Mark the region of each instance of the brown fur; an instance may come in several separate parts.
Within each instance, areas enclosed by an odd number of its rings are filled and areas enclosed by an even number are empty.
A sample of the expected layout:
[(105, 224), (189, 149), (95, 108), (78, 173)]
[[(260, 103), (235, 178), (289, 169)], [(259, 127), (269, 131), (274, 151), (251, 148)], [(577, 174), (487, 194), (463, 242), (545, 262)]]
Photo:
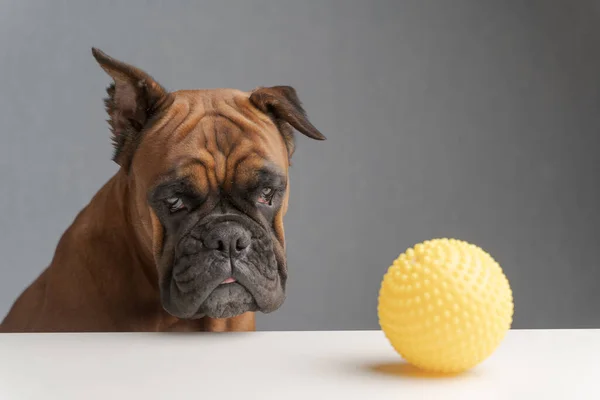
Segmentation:
[[(227, 319), (180, 320), (165, 312), (161, 305), (158, 288), (159, 271), (156, 266), (163, 244), (163, 229), (146, 198), (148, 191), (167, 171), (176, 167), (177, 174), (192, 175), (198, 190), (205, 192), (218, 187), (226, 191), (235, 181), (248, 179), (247, 173), (268, 160), (287, 174), (293, 146), (290, 126), (313, 138), (325, 139), (307, 120), (293, 89), (284, 87), (262, 88), (250, 93), (230, 89), (181, 91), (169, 93), (144, 72), (113, 59), (95, 49), (95, 57), (116, 83), (108, 88), (109, 97), (106, 102), (116, 152), (114, 158), (122, 167), (95, 195), (61, 237), (50, 265), (18, 298), (0, 326), (0, 332), (101, 331), (247, 331), (256, 329), (254, 312)], [(289, 185), (283, 205), (276, 216), (273, 227), (285, 248), (283, 218), (287, 210)], [(203, 162), (188, 162), (193, 158)]]

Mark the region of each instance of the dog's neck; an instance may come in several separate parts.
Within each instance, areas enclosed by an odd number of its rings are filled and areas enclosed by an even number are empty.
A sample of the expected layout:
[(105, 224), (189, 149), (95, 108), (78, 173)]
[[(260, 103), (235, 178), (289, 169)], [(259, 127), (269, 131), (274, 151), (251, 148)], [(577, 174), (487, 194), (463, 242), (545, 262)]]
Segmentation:
[[(54, 270), (53, 277), (68, 274), (77, 278), (89, 293), (67, 296), (63, 300), (71, 302), (75, 312), (84, 313), (87, 305), (92, 309), (98, 306), (110, 311), (109, 315), (118, 315), (113, 326), (114, 330), (162, 330), (163, 323), (172, 323), (161, 308), (157, 282), (157, 271), (152, 266), (152, 258), (138, 238), (131, 223), (131, 196), (127, 181), (127, 175), (120, 169), (93, 197), (87, 206), (78, 214), (73, 222), (63, 235), (58, 245), (50, 268)], [(50, 290), (54, 291), (61, 283), (61, 279), (54, 279), (48, 283)], [(72, 292), (78, 288), (72, 288), (66, 292)], [(90, 284), (95, 290), (90, 293)]]

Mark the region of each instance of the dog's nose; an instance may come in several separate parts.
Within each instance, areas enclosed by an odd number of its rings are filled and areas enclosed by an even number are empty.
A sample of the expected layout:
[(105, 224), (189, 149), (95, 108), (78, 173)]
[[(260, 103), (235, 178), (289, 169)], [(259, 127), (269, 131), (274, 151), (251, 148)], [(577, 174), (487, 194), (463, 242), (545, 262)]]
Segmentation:
[(239, 224), (230, 222), (223, 222), (216, 226), (202, 237), (202, 241), (206, 249), (218, 251), (230, 256), (237, 256), (250, 246), (251, 242), (251, 234)]

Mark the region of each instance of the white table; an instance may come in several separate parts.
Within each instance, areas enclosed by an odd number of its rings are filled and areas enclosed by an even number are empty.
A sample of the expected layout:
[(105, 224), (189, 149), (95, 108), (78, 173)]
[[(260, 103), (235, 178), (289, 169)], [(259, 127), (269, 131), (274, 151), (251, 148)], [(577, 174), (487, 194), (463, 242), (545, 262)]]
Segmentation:
[(124, 399), (275, 399), (279, 400), (358, 399), (476, 399), (480, 400), (501, 399), (600, 399), (600, 330), (533, 330), (529, 331), (510, 331), (503, 343), (491, 357), (468, 373), (450, 378), (423, 376), (403, 363), (380, 331), (310, 332), (274, 332), (203, 334), (0, 334), (0, 400), (39, 399), (49, 400)]

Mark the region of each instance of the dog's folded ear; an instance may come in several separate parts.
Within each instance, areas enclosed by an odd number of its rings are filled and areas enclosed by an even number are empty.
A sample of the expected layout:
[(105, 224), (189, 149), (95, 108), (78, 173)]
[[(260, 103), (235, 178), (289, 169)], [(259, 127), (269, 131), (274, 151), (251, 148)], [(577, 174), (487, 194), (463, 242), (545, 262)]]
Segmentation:
[(96, 48), (92, 48), (92, 54), (102, 68), (115, 81), (107, 89), (108, 96), (105, 100), (106, 111), (109, 115), (109, 122), (113, 135), (112, 139), (115, 150), (113, 160), (123, 167), (128, 167), (135, 149), (139, 141), (139, 137), (146, 123), (169, 97), (168, 92), (147, 73), (135, 67), (115, 59)]
[(290, 158), (294, 150), (294, 141), (291, 126), (299, 132), (315, 140), (326, 140), (325, 136), (315, 128), (309, 120), (298, 97), (295, 89), (289, 86), (274, 86), (272, 87), (261, 87), (254, 90), (250, 96), (250, 101), (259, 109), (272, 117), (278, 126), (285, 140)]

